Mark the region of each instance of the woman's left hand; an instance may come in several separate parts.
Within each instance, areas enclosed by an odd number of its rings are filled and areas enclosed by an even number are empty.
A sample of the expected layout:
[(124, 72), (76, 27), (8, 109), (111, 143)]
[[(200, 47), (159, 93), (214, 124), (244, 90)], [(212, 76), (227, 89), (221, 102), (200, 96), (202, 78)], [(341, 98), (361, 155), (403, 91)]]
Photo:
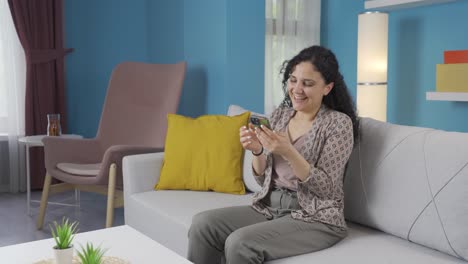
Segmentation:
[(293, 147), (291, 143), (288, 135), (284, 132), (277, 132), (270, 129), (262, 125), (261, 128), (255, 128), (255, 132), (259, 140), (265, 149), (267, 149), (269, 152), (283, 156), (285, 159), (291, 151)]

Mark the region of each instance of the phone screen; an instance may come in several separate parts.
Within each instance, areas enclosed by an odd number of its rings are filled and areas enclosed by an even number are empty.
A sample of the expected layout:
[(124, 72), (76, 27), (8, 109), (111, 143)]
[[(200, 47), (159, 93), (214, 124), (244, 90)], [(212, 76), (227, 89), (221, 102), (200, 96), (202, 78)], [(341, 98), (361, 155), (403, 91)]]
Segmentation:
[(263, 125), (271, 129), (271, 127), (269, 121), (266, 117), (252, 115), (250, 118), (250, 124), (251, 122), (254, 126), (259, 127), (262, 125)]

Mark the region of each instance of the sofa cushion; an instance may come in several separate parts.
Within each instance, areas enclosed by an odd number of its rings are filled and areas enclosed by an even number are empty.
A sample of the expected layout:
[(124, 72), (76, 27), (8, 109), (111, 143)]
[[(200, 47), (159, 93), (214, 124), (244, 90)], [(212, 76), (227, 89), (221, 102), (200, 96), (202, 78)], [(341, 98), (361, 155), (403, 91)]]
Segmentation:
[(58, 163), (56, 167), (60, 170), (67, 173), (72, 174), (83, 176), (94, 176), (98, 175), (101, 168), (101, 163), (89, 164), (85, 164), (65, 163)]
[[(249, 151), (245, 151), (244, 153), (243, 170), (243, 180), (247, 190), (251, 191), (252, 192), (257, 192), (261, 191), (261, 187), (257, 182), (254, 177), (255, 177), (253, 173), (252, 168), (253, 154)], [(241, 114), (247, 112), (251, 112), (251, 114), (262, 116), (267, 116), (265, 115), (254, 112), (252, 112), (239, 106), (235, 105), (230, 105), (228, 109), (228, 111), (227, 115), (229, 116), (233, 116)]]
[(167, 190), (161, 190), (134, 194), (128, 197), (129, 201), (125, 201), (126, 219), (126, 223), (154, 239), (184, 257), (187, 255), (188, 237), (187, 237), (193, 216), (198, 213), (207, 210), (231, 206), (246, 205), (251, 204), (252, 194), (244, 195), (236, 195), (212, 192), (183, 191)]
[(245, 194), (245, 187), (241, 177), (243, 149), (239, 141), (239, 129), (248, 123), (249, 113), (246, 113), (231, 117), (221, 115), (209, 115), (201, 116), (195, 119), (173, 114), (168, 114), (168, 129), (165, 146), (164, 162), (159, 181), (156, 186), (157, 190), (167, 189), (178, 190), (212, 191), (235, 194)]
[(422, 245), (439, 250), (460, 258), (468, 259), (468, 145), (468, 133), (449, 132), (425, 128), (394, 125), (363, 117), (360, 126), (360, 139), (355, 147), (349, 162), (345, 182), (345, 216), (349, 220), (369, 226)]
[(316, 252), (277, 260), (265, 262), (269, 264), (300, 264), (304, 263), (349, 264), (378, 264), (382, 263), (409, 264), (456, 264), (467, 264), (464, 261), (439, 252), (375, 230), (354, 224), (349, 224), (348, 236), (344, 239), (330, 248)]
[[(188, 239), (187, 235), (194, 215), (202, 211), (230, 206), (247, 205), (251, 203), (252, 195), (234, 195), (210, 192), (180, 191), (151, 191), (142, 193), (132, 194), (126, 202), (126, 223), (162, 244), (185, 258), (187, 254)], [(348, 237), (331, 248), (317, 252), (265, 262), (268, 264), (292, 264), (315, 263), (340, 264), (345, 263), (356, 264), (396, 263), (409, 264), (419, 263), (432, 264), (467, 264), (463, 261), (450, 256), (378, 231), (354, 224), (349, 224)]]

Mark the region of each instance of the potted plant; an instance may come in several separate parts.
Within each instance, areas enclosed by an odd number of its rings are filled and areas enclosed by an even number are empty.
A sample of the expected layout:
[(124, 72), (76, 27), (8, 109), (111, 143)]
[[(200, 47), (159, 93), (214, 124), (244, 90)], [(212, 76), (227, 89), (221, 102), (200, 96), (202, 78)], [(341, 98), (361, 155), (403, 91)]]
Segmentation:
[(81, 252), (79, 251), (78, 250), (77, 254), (82, 264), (99, 264), (103, 263), (103, 257), (106, 250), (101, 248), (100, 246), (96, 247), (94, 247), (92, 243), (88, 243), (87, 242), (86, 247), (81, 246)]
[(69, 222), (69, 219), (64, 217), (60, 225), (55, 220), (53, 223), (54, 227), (50, 226), (51, 232), (56, 244), (53, 248), (54, 248), (55, 258), (57, 264), (71, 264), (73, 256), (73, 247), (72, 242), (77, 232), (77, 228), (78, 224), (76, 221), (72, 223)]

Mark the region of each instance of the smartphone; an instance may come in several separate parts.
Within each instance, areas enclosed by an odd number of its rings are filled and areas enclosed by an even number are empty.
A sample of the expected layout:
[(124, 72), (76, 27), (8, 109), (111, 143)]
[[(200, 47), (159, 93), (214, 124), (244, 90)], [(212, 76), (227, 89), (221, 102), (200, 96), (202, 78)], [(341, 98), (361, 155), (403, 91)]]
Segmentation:
[(262, 116), (252, 115), (250, 117), (250, 123), (251, 123), (256, 127), (261, 127), (259, 126), (263, 125), (268, 128), (271, 129), (271, 127), (268, 118)]

